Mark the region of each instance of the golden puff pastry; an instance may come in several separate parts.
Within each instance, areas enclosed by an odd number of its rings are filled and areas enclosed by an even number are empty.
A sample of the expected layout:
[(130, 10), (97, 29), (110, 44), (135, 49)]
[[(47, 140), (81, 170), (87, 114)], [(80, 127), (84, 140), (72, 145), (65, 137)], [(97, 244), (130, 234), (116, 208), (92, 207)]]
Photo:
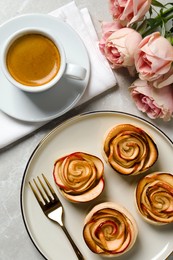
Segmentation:
[(150, 174), (149, 174), (140, 180), (137, 186), (135, 195), (136, 197), (136, 204), (141, 216), (147, 221), (152, 224), (159, 224), (157, 225), (172, 223), (173, 221), (173, 175), (170, 173), (159, 172), (155, 172)]
[(104, 157), (114, 170), (121, 174), (126, 175), (136, 175), (143, 172), (147, 171), (156, 161), (158, 157), (158, 150), (156, 145), (153, 140), (145, 131), (138, 127), (130, 124), (120, 124), (115, 126), (106, 134), (103, 147), (104, 153)]
[(88, 214), (85, 219), (83, 231), (83, 236), (86, 243), (90, 250), (95, 253), (103, 256), (112, 257), (117, 257), (125, 253), (130, 250), (133, 246), (137, 238), (138, 230), (136, 222), (130, 213), (122, 206), (112, 202), (105, 202), (95, 206)]
[(100, 195), (104, 188), (104, 176), (103, 178), (104, 170), (104, 165), (101, 159), (93, 155), (82, 152), (75, 152), (65, 156), (56, 160), (53, 173), (55, 182), (66, 199), (70, 200), (72, 202), (85, 202), (90, 201), (94, 199)]

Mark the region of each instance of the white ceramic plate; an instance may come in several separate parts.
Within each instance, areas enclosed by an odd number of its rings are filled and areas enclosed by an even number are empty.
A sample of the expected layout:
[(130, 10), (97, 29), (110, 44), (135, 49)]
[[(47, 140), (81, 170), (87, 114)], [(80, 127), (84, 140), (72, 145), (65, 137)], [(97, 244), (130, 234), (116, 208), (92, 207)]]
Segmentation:
[(150, 172), (157, 170), (160, 171), (173, 172), (173, 166), (172, 162), (173, 154), (173, 144), (165, 134), (148, 122), (134, 116), (128, 114), (117, 112), (106, 112), (100, 112), (83, 114), (66, 121), (52, 131), (45, 137), (35, 150), (28, 162), (24, 175), (21, 188), (21, 205), (24, 222), (27, 230), (33, 242), (37, 248), (45, 258), (50, 260), (65, 259), (75, 260), (76, 257), (69, 243), (60, 227), (46, 218), (42, 212), (27, 182), (43, 172), (55, 189), (64, 206), (65, 212), (65, 224), (70, 233), (87, 260), (97, 260), (103, 258), (94, 254), (89, 250), (84, 241), (82, 235), (84, 217), (95, 204), (106, 201), (114, 201), (123, 205), (130, 211), (136, 220), (139, 228), (139, 234), (135, 245), (130, 252), (117, 259), (125, 260), (127, 259), (140, 260), (163, 260), (170, 254), (173, 248), (173, 242), (172, 235), (173, 225), (161, 226), (153, 226), (145, 222), (137, 213), (134, 202), (134, 191), (139, 176), (122, 176), (114, 172), (109, 166), (105, 164), (105, 188), (103, 194), (97, 199), (92, 202), (80, 205), (71, 203), (65, 200), (60, 194), (54, 182), (52, 173), (55, 160), (64, 155), (77, 151), (81, 151), (93, 154), (103, 159), (102, 154), (102, 142), (105, 132), (116, 124), (129, 123), (137, 125), (146, 131), (151, 134), (158, 147), (159, 153), (159, 157), (157, 162)]
[(0, 104), (0, 110), (17, 119), (30, 122), (38, 122), (50, 120), (63, 114), (71, 109), (81, 98), (88, 84), (90, 73), (90, 64), (87, 51), (82, 41), (78, 35), (69, 25), (50, 15), (38, 14), (28, 14), (26, 15), (19, 16), (7, 22), (0, 26), (0, 48), (4, 42), (11, 34), (20, 29), (27, 27), (37, 26), (39, 28), (44, 28), (49, 33), (53, 33), (54, 37), (60, 37), (66, 53), (67, 61), (81, 65), (87, 70), (87, 74), (84, 80), (79, 80), (62, 78), (54, 88), (42, 93), (26, 93), (18, 89), (8, 82), (0, 68), (1, 87)]

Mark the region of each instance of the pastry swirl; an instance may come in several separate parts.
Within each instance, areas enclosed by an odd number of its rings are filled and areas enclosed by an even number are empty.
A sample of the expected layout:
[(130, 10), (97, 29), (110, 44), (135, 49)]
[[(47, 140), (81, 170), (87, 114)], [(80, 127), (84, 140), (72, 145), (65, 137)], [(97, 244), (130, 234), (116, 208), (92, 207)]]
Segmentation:
[(110, 202), (106, 202), (97, 205), (89, 212), (85, 219), (84, 227), (83, 232), (84, 239), (87, 245), (94, 253), (106, 256), (119, 256), (125, 253), (130, 250), (130, 249), (135, 243), (138, 232), (137, 226), (135, 220), (127, 210), (123, 207), (117, 204)]
[(149, 135), (143, 130), (133, 125), (129, 124), (121, 124), (112, 128), (106, 136), (104, 141), (104, 145), (103, 149), (107, 160), (111, 167), (119, 173), (126, 175), (135, 175), (144, 172), (150, 168), (156, 161), (158, 157), (158, 153), (157, 146)]
[(71, 154), (70, 154), (56, 160), (53, 173), (55, 182), (58, 186), (63, 194), (66, 198), (73, 202), (84, 202), (89, 201), (97, 197), (102, 191), (104, 187), (104, 180), (103, 176), (104, 170), (104, 165), (100, 158), (93, 155), (81, 152), (76, 152)]
[(173, 222), (173, 175), (169, 173), (156, 172), (151, 174), (150, 174), (141, 179), (138, 184), (136, 190), (136, 201), (139, 211), (144, 219), (153, 224), (167, 224)]

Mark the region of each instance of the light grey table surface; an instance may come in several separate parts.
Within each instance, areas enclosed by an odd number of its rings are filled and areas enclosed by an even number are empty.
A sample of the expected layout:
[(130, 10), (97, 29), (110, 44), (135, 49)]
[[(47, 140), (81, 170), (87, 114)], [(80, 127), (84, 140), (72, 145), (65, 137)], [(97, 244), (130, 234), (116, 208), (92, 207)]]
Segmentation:
[[(31, 154), (42, 138), (58, 124), (69, 117), (85, 112), (103, 110), (111, 110), (127, 112), (144, 118), (150, 121), (167, 134), (173, 142), (173, 121), (165, 123), (165, 122), (158, 120), (153, 121), (138, 111), (129, 96), (127, 88), (133, 79), (128, 77), (127, 71), (123, 69), (116, 72), (117, 82), (118, 82), (117, 86), (81, 106), (74, 109), (61, 117), (54, 120), (37, 131), (19, 141), (0, 151), (0, 260), (19, 260), (44, 259), (35, 248), (32, 243), (25, 229), (21, 215), (20, 202), (20, 192), (21, 182), (25, 167)], [(26, 13), (47, 13), (52, 11), (65, 4), (70, 2), (70, 0), (14, 0), (0, 0), (0, 22), (1, 24), (14, 16)], [(89, 10), (93, 20), (96, 29), (99, 36), (101, 32), (100, 21), (111, 19), (108, 9), (107, 0), (75, 0), (79, 8), (87, 7)], [(169, 257), (169, 259), (173, 259), (173, 257)]]

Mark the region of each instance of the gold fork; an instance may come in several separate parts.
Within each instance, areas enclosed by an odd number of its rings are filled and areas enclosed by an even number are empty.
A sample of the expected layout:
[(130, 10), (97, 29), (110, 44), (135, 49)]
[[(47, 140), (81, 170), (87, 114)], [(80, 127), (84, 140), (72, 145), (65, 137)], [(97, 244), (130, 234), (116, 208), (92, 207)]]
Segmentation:
[[(36, 187), (36, 190), (30, 181), (29, 184), (41, 208), (46, 216), (51, 220), (59, 224), (63, 230), (70, 242), (79, 260), (84, 260), (84, 258), (80, 251), (72, 239), (65, 226), (64, 227), (63, 218), (63, 214), (64, 212), (63, 207), (53, 188), (52, 187), (45, 176), (42, 174), (45, 184), (43, 182), (38, 175), (37, 177), (39, 184), (37, 183), (35, 179), (33, 179), (33, 181)], [(42, 189), (40, 187), (41, 185)]]

